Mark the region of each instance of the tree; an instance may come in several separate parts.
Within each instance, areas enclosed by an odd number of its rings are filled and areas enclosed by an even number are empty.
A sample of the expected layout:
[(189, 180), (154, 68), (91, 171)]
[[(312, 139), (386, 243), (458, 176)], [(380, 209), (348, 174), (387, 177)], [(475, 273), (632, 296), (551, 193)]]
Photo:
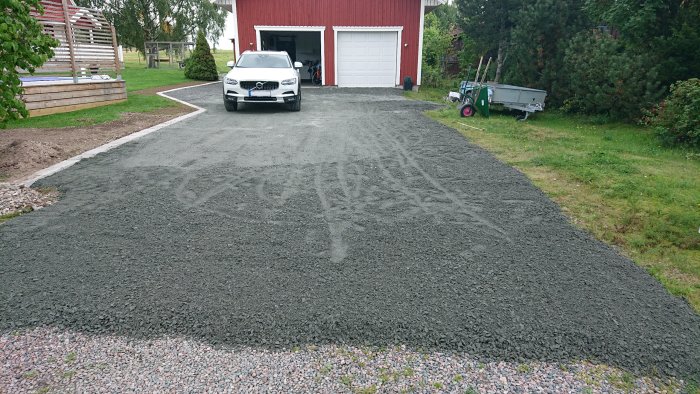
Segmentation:
[(185, 76), (190, 79), (210, 81), (214, 81), (218, 79), (218, 74), (215, 61), (205, 36), (204, 32), (200, 30), (197, 35), (196, 46), (191, 56), (188, 60), (185, 67)]
[(653, 42), (649, 42), (648, 38), (667, 36), (671, 33), (673, 27), (672, 23), (677, 17), (684, 3), (693, 3), (687, 0), (617, 0), (613, 1), (605, 0), (586, 0), (584, 6), (585, 11), (595, 20), (621, 33), (628, 42), (638, 45), (653, 46)]
[(638, 118), (644, 108), (658, 100), (673, 82), (700, 76), (700, 1), (692, 0), (534, 0), (527, 2), (511, 0), (455, 0), (461, 15), (460, 22), (465, 34), (473, 39), (480, 53), (497, 56), (496, 82), (504, 75), (510, 83), (548, 90), (548, 103), (575, 112), (631, 120)]
[(449, 50), (452, 43), (452, 37), (449, 31), (450, 27), (441, 23), (437, 16), (431, 13), (425, 16), (423, 59), (424, 63), (428, 66), (437, 68), (443, 71), (443, 61)]
[(655, 55), (652, 60), (656, 64), (662, 65), (659, 78), (666, 87), (677, 80), (683, 80), (700, 75), (700, 2), (688, 0), (618, 0), (614, 1), (604, 0), (585, 0), (585, 10), (589, 13), (590, 17), (617, 34), (634, 52), (647, 52)]
[[(453, 36), (451, 35), (451, 31), (454, 26), (454, 22), (450, 23), (450, 18), (440, 19), (441, 16), (451, 15), (448, 13), (437, 13), (433, 12), (425, 16), (425, 26), (423, 30), (423, 53), (422, 84), (428, 86), (437, 87), (444, 78), (445, 72), (444, 62), (452, 47)], [(450, 6), (444, 5), (437, 8), (436, 11)]]
[(76, 0), (79, 5), (95, 8), (101, 10), (105, 16), (115, 27), (119, 40), (123, 45), (135, 48), (142, 53), (144, 52), (144, 43), (150, 41), (183, 41), (190, 37), (194, 37), (197, 31), (204, 31), (214, 42), (222, 35), (225, 22), (225, 11), (208, 0)]
[[(457, 8), (454, 4), (444, 4), (437, 7), (428, 15), (432, 15), (435, 17), (430, 23), (433, 25), (437, 25), (441, 30), (448, 31), (452, 30), (458, 23), (460, 18), (459, 10)], [(427, 18), (425, 23), (428, 24)], [(428, 17), (426, 14), (426, 18)]]
[[(618, 86), (617, 90), (624, 93), (624, 99), (618, 95), (616, 104), (610, 115), (629, 119), (638, 118), (642, 110), (653, 105), (674, 81), (686, 79), (700, 75), (700, 3), (696, 1), (680, 0), (583, 0), (583, 8), (598, 27), (597, 41), (589, 33), (589, 41), (594, 47), (580, 46), (581, 41), (574, 40), (568, 52), (567, 68), (575, 73), (586, 67), (604, 65), (604, 72), (608, 79), (596, 79), (591, 82), (604, 83), (602, 91), (611, 86)], [(581, 103), (580, 98), (588, 96), (587, 90), (573, 77), (569, 91), (576, 96), (570, 102)], [(577, 50), (592, 52), (586, 61), (578, 62), (580, 56), (572, 54)], [(590, 58), (599, 58), (600, 63), (591, 63)], [(608, 113), (604, 107), (595, 113)], [(608, 54), (602, 58), (597, 55), (602, 52)], [(583, 112), (592, 112), (590, 107)], [(618, 75), (624, 69), (625, 75)], [(619, 78), (613, 77), (616, 72)]]
[(30, 13), (33, 8), (39, 13), (43, 13), (43, 8), (38, 0), (0, 0), (0, 9), (4, 10), (0, 18), (0, 125), (4, 125), (9, 119), (15, 119), (28, 116), (28, 112), (22, 100), (17, 97), (22, 94), (22, 89), (18, 70), (25, 70), (32, 73), (54, 55), (52, 48), (59, 46), (59, 42), (44, 34), (43, 27)]
[(650, 54), (630, 50), (623, 41), (617, 39), (610, 34), (593, 30), (580, 33), (572, 39), (566, 51), (562, 72), (569, 77), (570, 83), (567, 88), (564, 109), (573, 112), (591, 115), (602, 115), (617, 120), (636, 120), (644, 108), (648, 108), (662, 97), (665, 89), (659, 82), (659, 66), (650, 62)]
[(548, 99), (549, 104), (559, 105), (563, 104), (562, 88), (568, 84), (570, 77), (561, 72), (566, 48), (573, 36), (588, 27), (590, 23), (581, 10), (581, 0), (538, 0), (525, 5), (515, 17), (510, 41), (509, 60), (505, 73), (508, 83), (546, 90), (549, 92)]
[(516, 0), (456, 0), (457, 7), (462, 16), (461, 23), (464, 32), (469, 35), (483, 52), (496, 50), (496, 72), (494, 82), (500, 81), (507, 54), (511, 36), (511, 31), (514, 25), (514, 19), (524, 2)]

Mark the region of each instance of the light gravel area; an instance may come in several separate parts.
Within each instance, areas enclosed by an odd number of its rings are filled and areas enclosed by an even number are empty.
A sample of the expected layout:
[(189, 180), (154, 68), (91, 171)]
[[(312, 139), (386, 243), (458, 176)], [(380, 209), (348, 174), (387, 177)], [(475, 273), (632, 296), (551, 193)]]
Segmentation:
[(51, 189), (45, 189), (39, 190), (9, 183), (0, 183), (0, 216), (11, 214), (19, 211), (22, 212), (39, 209), (52, 204), (58, 199), (58, 192)]
[(0, 392), (17, 393), (44, 392), (81, 392), (102, 393), (125, 392), (224, 392), (367, 393), (430, 392), (481, 393), (679, 393), (684, 383), (678, 379), (640, 378), (615, 368), (583, 362), (574, 363), (512, 362), (484, 362), (464, 354), (416, 351), (397, 346), (386, 348), (329, 345), (323, 346), (310, 345), (273, 351), (261, 349), (217, 347), (181, 338), (166, 338), (151, 340), (133, 340), (112, 336), (92, 336), (79, 333), (39, 328), (30, 331), (0, 336)]

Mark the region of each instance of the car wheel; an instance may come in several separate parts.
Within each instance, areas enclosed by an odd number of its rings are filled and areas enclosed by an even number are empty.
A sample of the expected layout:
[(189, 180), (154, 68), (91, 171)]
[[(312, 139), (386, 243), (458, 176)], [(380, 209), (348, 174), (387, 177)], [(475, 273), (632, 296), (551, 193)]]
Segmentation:
[(299, 94), (297, 96), (295, 101), (291, 105), (291, 111), (297, 112), (301, 110), (301, 90), (299, 90)]
[(237, 101), (230, 101), (225, 99), (224, 102), (225, 109), (229, 112), (234, 112), (238, 110), (238, 105)]

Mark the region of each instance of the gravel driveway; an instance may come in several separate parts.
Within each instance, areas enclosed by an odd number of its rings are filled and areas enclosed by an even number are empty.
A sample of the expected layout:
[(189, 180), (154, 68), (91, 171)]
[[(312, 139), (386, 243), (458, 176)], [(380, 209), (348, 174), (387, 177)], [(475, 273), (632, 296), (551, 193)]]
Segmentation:
[(179, 91), (175, 96), (207, 108), (209, 112), (82, 163), (40, 182), (44, 186), (55, 186), (64, 193), (61, 201), (37, 212), (19, 217), (0, 227), (0, 332), (44, 326), (90, 334), (103, 334), (150, 340), (164, 335), (190, 338), (210, 344), (274, 349), (313, 345), (382, 346), (405, 345), (412, 349), (465, 352), (485, 360), (540, 361), (592, 360), (638, 372), (700, 377), (700, 317), (627, 258), (571, 225), (556, 206), (522, 174), (465, 140), (462, 136), (420, 114), (431, 105), (404, 99), (397, 90), (305, 89), (302, 112), (292, 113), (281, 107), (245, 108), (237, 114), (223, 111), (219, 84)]

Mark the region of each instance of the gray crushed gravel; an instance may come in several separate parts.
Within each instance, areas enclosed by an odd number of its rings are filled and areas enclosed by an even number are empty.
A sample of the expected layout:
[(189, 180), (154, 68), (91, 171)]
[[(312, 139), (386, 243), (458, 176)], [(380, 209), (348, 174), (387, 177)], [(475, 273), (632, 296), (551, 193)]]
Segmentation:
[(330, 345), (301, 347), (274, 351), (252, 348), (231, 349), (212, 346), (181, 338), (163, 338), (155, 340), (128, 340), (122, 337), (96, 336), (40, 328), (18, 334), (0, 335), (0, 388), (15, 393), (44, 391), (105, 393), (122, 392), (261, 392), (326, 393), (363, 392), (397, 393), (401, 392), (502, 393), (677, 393), (682, 389), (684, 382), (671, 379), (636, 378), (621, 370), (592, 363), (482, 362), (463, 354), (412, 351), (403, 347), (378, 348)]
[(557, 207), (523, 175), (462, 138), (457, 132), (431, 121), (420, 113), (430, 105), (406, 100), (395, 90), (305, 90), (302, 113), (292, 113), (283, 108), (245, 108), (232, 115), (222, 109), (219, 84), (177, 92), (179, 97), (207, 108), (209, 112), (77, 165), (40, 183), (57, 187), (66, 195), (57, 205), (14, 219), (0, 229), (0, 332), (46, 325), (62, 330), (150, 339), (168, 335), (219, 345), (260, 349), (277, 349), (310, 344), (344, 346), (406, 346), (410, 349), (465, 352), (481, 360), (573, 362), (586, 359), (641, 373), (700, 378), (700, 317), (631, 261), (571, 225)]

